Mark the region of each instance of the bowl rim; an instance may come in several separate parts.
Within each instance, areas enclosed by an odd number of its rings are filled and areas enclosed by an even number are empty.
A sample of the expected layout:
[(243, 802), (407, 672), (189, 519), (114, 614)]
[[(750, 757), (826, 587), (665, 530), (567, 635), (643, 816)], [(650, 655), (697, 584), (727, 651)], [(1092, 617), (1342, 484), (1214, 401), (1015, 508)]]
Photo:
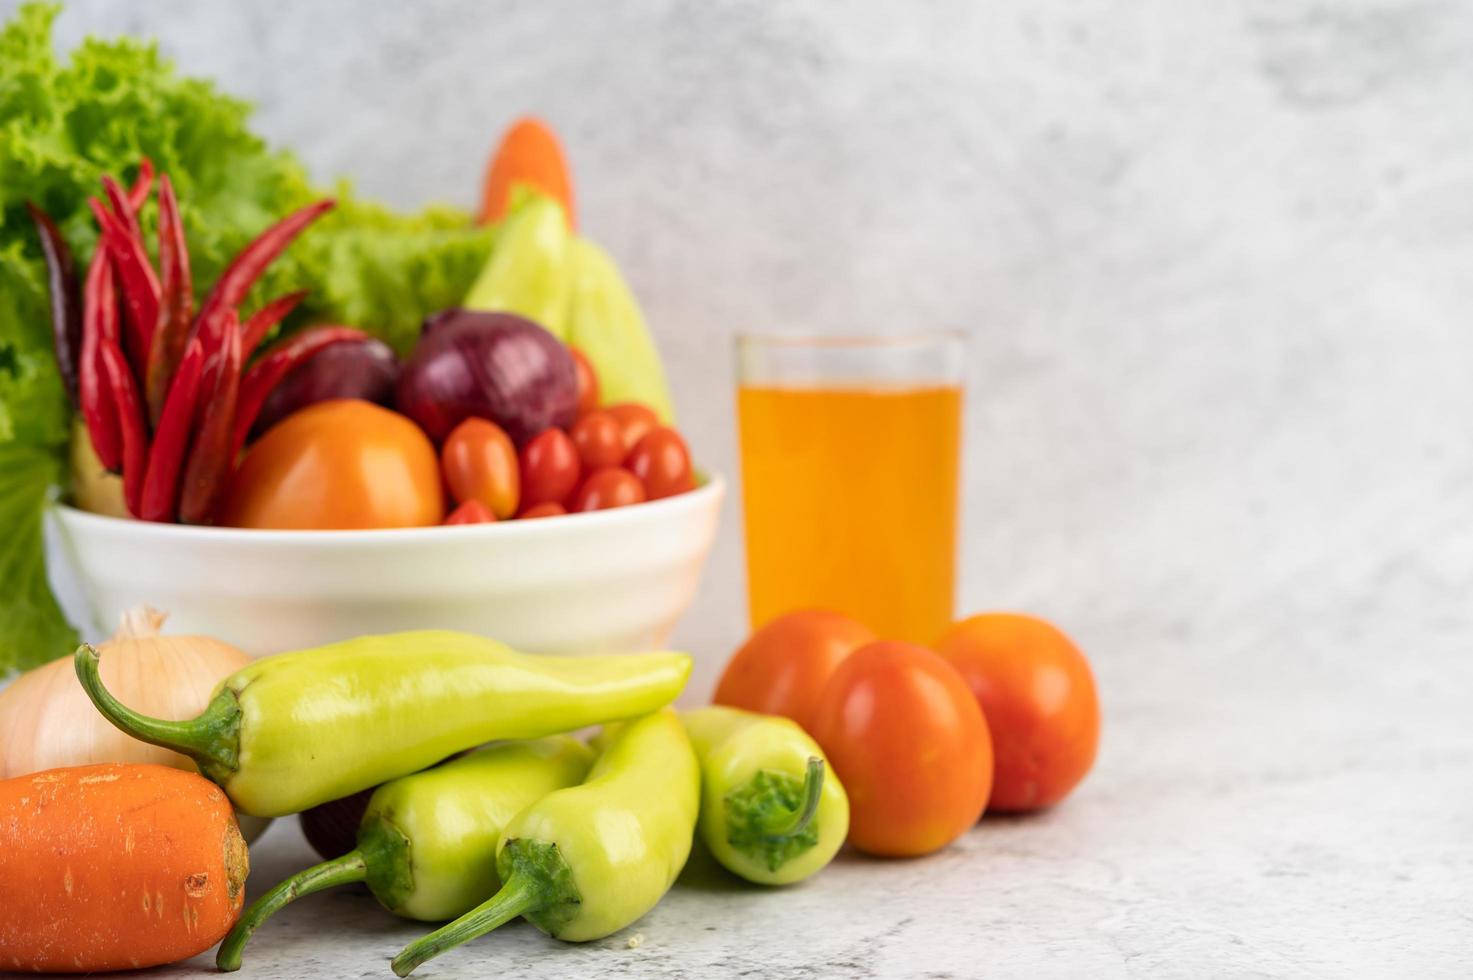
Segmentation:
[(315, 543), (338, 545), (432, 541), (443, 542), (455, 536), (513, 539), (560, 533), (567, 528), (566, 518), (578, 517), (577, 527), (610, 528), (656, 520), (682, 510), (696, 510), (719, 504), (725, 492), (725, 479), (715, 472), (689, 492), (619, 508), (527, 520), (499, 521), (478, 524), (366, 529), (261, 529), (188, 525), (145, 521), (94, 513), (57, 500), (52, 505), (64, 523), (94, 531), (132, 533), (145, 537), (200, 543)]

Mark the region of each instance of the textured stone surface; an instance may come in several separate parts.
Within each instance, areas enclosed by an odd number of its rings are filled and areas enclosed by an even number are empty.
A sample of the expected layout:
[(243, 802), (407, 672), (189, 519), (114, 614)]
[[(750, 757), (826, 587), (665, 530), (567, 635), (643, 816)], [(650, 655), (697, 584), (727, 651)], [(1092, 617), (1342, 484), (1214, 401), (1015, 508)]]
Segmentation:
[[(1468, 718), (1473, 577), (1473, 357), (1467, 312), (1473, 304), (1473, 8), (1447, 0), (1234, 0), (1212, 4), (1046, 0), (901, 4), (180, 3), (75, 3), (60, 22), (64, 36), (134, 30), (156, 34), (180, 64), (260, 103), (260, 129), (304, 155), (321, 177), (348, 173), (367, 191), (406, 206), (437, 198), (472, 204), (485, 155), (499, 128), (523, 109), (546, 114), (565, 135), (576, 165), (583, 224), (625, 267), (668, 354), (684, 424), (703, 459), (730, 473), (735, 465), (728, 337), (735, 328), (967, 327), (973, 335), (963, 608), (1015, 606), (1050, 614), (1073, 631), (1098, 665), (1108, 726), (1098, 771), (1070, 804), (1039, 820), (986, 822), (960, 847), (923, 863), (883, 864), (848, 858), (807, 887), (768, 895), (711, 883), (683, 886), (629, 937), (560, 949), (524, 927), (486, 941), (425, 975), (1109, 976), (1118, 975), (1456, 975), (1473, 955), (1473, 727)], [(347, 894), (309, 900), (259, 936), (247, 968), (259, 977), (382, 975), (385, 958), (412, 932)], [(734, 505), (683, 639), (704, 658), (698, 694), (742, 632), (740, 526)], [(258, 888), (303, 857), (291, 834), (276, 830), (259, 853)]]

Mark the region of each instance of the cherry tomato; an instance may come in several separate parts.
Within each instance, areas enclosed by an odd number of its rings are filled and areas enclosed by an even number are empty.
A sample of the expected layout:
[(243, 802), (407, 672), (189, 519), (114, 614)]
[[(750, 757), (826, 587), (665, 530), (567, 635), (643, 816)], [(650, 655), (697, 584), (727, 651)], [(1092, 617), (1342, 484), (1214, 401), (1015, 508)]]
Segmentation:
[(621, 465), (626, 454), (621, 428), (614, 416), (605, 411), (594, 411), (579, 418), (570, 431), (570, 435), (578, 452), (584, 471), (589, 472), (602, 467)]
[(473, 500), (481, 501), (497, 518), (508, 518), (515, 514), (518, 506), (520, 490), (519, 466), (515, 447), (507, 434), (496, 424), (481, 418), (472, 417), (464, 420), (450, 433), (441, 449), (441, 462), (447, 487), (455, 500), (462, 503)]
[(418, 426), (400, 414), (361, 400), (330, 400), (312, 404), (285, 417), (250, 447), (234, 477), (220, 516), (223, 524), (240, 527), (295, 529), (356, 529), (439, 525), (445, 514), (440, 469), (433, 445)]
[(569, 351), (574, 361), (577, 390), (577, 413), (580, 417), (598, 409), (599, 385), (597, 375), (590, 361), (582, 351), (575, 347), (570, 346)]
[(631, 402), (609, 405), (604, 410), (614, 417), (621, 427), (626, 452), (632, 450), (641, 438), (649, 431), (659, 425), (659, 420), (655, 412), (643, 404)]
[(545, 502), (563, 503), (578, 486), (581, 469), (577, 451), (572, 441), (564, 431), (555, 427), (546, 429), (531, 440), (523, 447), (520, 458), (521, 488), (521, 502), (524, 509)]
[(446, 526), (468, 524), (474, 524), (495, 522), (497, 518), (494, 512), (479, 500), (472, 498), (460, 504), (443, 522)]
[(590, 474), (578, 489), (569, 505), (570, 512), (583, 512), (615, 508), (640, 503), (646, 499), (644, 487), (634, 475), (622, 467), (605, 467)]
[(568, 510), (561, 504), (554, 502), (542, 502), (524, 510), (517, 516), (521, 519), (532, 519), (566, 515)]
[(881, 856), (917, 856), (938, 850), (969, 829), (982, 816), (992, 783), (993, 757), (987, 724), (968, 686), (946, 660), (926, 648), (898, 641), (879, 641), (856, 650), (838, 666), (819, 700), (813, 732), (849, 795), (851, 804), (850, 842), (861, 851)]
[(995, 753), (995, 771), (991, 807), (1003, 811), (1027, 811), (1048, 807), (1062, 800), (1088, 773), (1096, 757), (1101, 721), (1095, 682), (1088, 661), (1066, 635), (1046, 621), (1022, 614), (992, 613), (973, 616), (952, 626), (939, 643), (936, 650), (952, 664), (974, 693), (988, 721)]
[(730, 658), (716, 688), (713, 703), (790, 718), (812, 734), (813, 715), (820, 695), (836, 667), (854, 650), (877, 639), (864, 624), (836, 612), (816, 609), (786, 613), (761, 626)]
[(694, 478), (689, 453), (683, 438), (673, 429), (666, 427), (656, 427), (643, 436), (628, 455), (624, 465), (641, 480), (650, 499), (659, 499), (686, 492), (694, 488)]

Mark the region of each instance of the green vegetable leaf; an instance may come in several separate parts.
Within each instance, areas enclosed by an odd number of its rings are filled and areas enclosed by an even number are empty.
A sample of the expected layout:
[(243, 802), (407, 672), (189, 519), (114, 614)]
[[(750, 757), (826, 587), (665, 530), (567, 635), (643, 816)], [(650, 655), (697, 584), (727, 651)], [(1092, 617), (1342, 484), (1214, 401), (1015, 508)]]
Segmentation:
[(59, 478), (59, 465), (53, 453), (12, 443), (0, 444), (0, 526), (8, 532), (0, 535), (0, 583), (4, 583), (4, 598), (0, 602), (0, 677), (12, 671), (28, 669), (71, 652), (78, 642), (77, 633), (67, 624), (47, 584), (42, 525), (47, 497)]

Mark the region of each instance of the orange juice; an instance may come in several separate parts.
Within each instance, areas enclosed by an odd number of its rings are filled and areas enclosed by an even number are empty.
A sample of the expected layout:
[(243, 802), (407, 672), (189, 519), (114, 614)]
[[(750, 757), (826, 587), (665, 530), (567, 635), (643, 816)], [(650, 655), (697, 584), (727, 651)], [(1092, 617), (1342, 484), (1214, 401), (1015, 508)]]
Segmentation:
[(738, 394), (750, 617), (754, 628), (789, 610), (820, 606), (849, 614), (870, 626), (880, 637), (932, 644), (952, 619), (962, 392), (959, 386), (802, 387), (742, 385)]

